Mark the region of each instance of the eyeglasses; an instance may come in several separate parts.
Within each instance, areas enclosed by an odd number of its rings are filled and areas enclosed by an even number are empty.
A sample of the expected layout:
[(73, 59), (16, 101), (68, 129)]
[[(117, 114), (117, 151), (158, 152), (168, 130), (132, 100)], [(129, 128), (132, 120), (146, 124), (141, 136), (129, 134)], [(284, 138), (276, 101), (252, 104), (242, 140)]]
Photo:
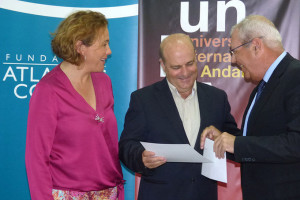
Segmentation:
[(252, 42), (255, 38), (262, 38), (262, 36), (260, 37), (256, 37), (247, 42), (240, 45), (232, 49), (230, 47), (229, 52), (231, 55), (232, 56), (237, 49)]

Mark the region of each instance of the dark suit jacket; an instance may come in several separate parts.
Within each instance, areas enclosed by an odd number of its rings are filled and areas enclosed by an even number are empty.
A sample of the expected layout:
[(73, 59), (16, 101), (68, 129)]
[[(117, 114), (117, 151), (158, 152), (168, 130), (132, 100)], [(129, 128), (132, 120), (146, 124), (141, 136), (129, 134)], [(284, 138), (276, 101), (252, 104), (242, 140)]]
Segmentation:
[[(141, 173), (142, 175), (139, 191), (139, 200), (213, 200), (217, 200), (217, 186), (216, 182), (201, 175), (201, 164), (189, 163), (167, 163), (155, 169), (146, 169), (142, 161), (142, 153), (144, 149), (140, 142), (141, 141), (157, 143), (178, 144), (188, 144), (189, 142), (166, 79), (152, 85), (136, 91), (132, 93), (131, 98), (130, 105), (126, 115), (124, 129), (121, 136), (119, 144), (119, 156), (121, 161), (130, 169), (135, 172)], [(205, 127), (212, 125), (223, 131), (232, 132), (237, 132), (236, 124), (230, 113), (230, 107), (225, 92), (219, 89), (201, 83), (197, 83), (197, 89), (200, 111), (201, 125), (195, 147), (198, 152), (203, 153), (200, 149), (200, 135)]]
[[(237, 162), (242, 162), (241, 168), (242, 186), (244, 200), (289, 200), (300, 199), (300, 62), (287, 54), (277, 67), (266, 85), (260, 98), (254, 106), (248, 121), (247, 137), (237, 137), (235, 141), (235, 157)], [(255, 88), (250, 97), (248, 105), (244, 114), (244, 120), (247, 112), (256, 92), (257, 88)]]

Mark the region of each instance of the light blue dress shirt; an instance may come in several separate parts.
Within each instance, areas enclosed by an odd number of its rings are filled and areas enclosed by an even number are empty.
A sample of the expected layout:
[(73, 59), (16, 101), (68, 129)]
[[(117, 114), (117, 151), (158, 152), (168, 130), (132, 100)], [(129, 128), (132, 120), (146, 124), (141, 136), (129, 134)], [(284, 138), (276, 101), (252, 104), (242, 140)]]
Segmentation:
[[(269, 68), (265, 74), (263, 78), (263, 80), (267, 83), (271, 76), (274, 71), (278, 65), (286, 55), (287, 53), (284, 51), (273, 63)], [(246, 136), (247, 132), (247, 126), (249, 117), (251, 112), (254, 105), (255, 100), (256, 98), (256, 94), (254, 98), (255, 99), (253, 99), (250, 107), (247, 113), (244, 125), (243, 132), (243, 136)]]

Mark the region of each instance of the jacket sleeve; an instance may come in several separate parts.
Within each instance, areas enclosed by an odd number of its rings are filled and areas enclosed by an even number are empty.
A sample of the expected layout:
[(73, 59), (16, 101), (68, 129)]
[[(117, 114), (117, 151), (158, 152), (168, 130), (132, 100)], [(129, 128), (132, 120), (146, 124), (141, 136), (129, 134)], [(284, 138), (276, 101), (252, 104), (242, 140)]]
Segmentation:
[(53, 199), (52, 194), (52, 177), (51, 177), (49, 164), (50, 154), (54, 138), (57, 121), (57, 115), (56, 100), (54, 92), (48, 85), (40, 82), (36, 87), (32, 97), (30, 101), (27, 127), (26, 146), (25, 158), (26, 168), (29, 186), (32, 200), (48, 200)]
[(139, 141), (143, 141), (147, 130), (146, 125), (146, 119), (142, 104), (137, 95), (136, 96), (134, 92), (131, 97), (129, 108), (126, 114), (124, 126), (120, 139), (119, 144), (119, 157), (122, 162), (131, 170), (137, 173), (145, 174), (151, 173), (151, 170), (145, 167), (142, 161), (142, 154), (145, 149)]
[(231, 114), (231, 108), (229, 103), (228, 100), (226, 93), (224, 91), (224, 114), (223, 112), (224, 117), (224, 121), (223, 126), (221, 130), (223, 132), (227, 132), (233, 135), (237, 136), (241, 135), (241, 130), (237, 128), (237, 125), (234, 118)]
[[(238, 128), (234, 118), (231, 114), (231, 108), (229, 103), (228, 100), (226, 93), (224, 91), (224, 110), (223, 114), (224, 116), (224, 120), (222, 128), (220, 131), (225, 132), (227, 132), (233, 135), (237, 136), (241, 135), (241, 130)], [(227, 151), (226, 155), (227, 159), (229, 159), (233, 161), (235, 161), (235, 157), (234, 154), (228, 153)]]

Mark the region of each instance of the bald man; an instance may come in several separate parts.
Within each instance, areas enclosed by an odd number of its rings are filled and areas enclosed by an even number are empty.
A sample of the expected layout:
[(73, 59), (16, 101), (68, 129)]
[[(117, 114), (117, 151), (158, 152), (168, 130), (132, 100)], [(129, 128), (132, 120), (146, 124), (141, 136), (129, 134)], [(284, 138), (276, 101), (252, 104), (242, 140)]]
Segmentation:
[(140, 141), (155, 143), (178, 144), (189, 144), (198, 152), (202, 154), (202, 150), (200, 150), (200, 134), (207, 125), (213, 125), (224, 131), (237, 132), (236, 124), (230, 112), (230, 106), (227, 99), (226, 93), (220, 89), (197, 82), (197, 65), (195, 57), (195, 50), (191, 39), (186, 34), (172, 34), (163, 40), (160, 46), (160, 63), (163, 69), (166, 74), (166, 78), (161, 81), (132, 93), (131, 98), (130, 105), (126, 115), (124, 127), (119, 144), (120, 151), (119, 155), (120, 159), (129, 169), (142, 175), (139, 189), (138, 200), (145, 200), (217, 200), (217, 182), (201, 175), (201, 170), (202, 164), (198, 163), (176, 163), (168, 162), (165, 157), (156, 156), (154, 152), (146, 151), (140, 143)]

